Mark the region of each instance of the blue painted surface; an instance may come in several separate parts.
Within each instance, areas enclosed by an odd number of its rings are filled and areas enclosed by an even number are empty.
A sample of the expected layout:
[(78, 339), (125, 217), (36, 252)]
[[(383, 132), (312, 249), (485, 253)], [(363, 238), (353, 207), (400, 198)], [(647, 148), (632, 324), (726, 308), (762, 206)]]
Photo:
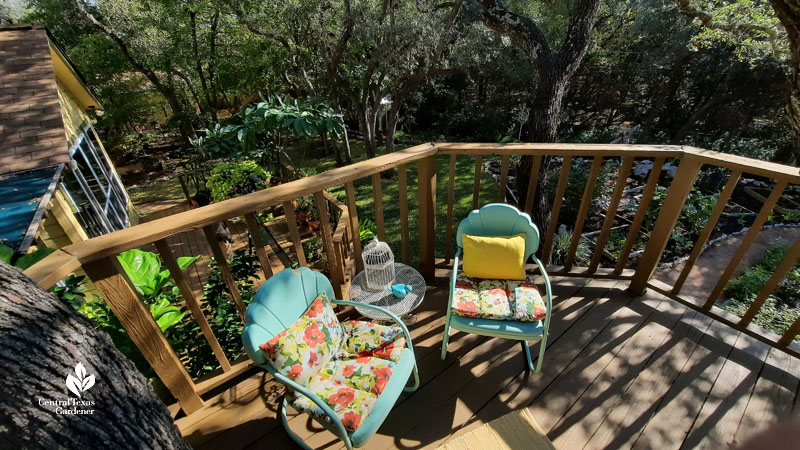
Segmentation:
[(0, 243), (8, 246), (17, 251), (23, 252), (27, 249), (18, 249), (29, 228), (43, 197), (49, 198), (48, 191), (54, 176), (59, 167), (53, 166), (27, 171), (23, 171), (0, 175)]

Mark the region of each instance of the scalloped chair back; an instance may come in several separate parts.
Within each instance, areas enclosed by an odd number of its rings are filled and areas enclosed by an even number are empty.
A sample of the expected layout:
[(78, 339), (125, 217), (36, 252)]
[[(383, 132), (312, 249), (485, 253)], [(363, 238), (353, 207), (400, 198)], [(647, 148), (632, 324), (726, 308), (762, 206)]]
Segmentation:
[(522, 233), (526, 233), (526, 247), (523, 261), (527, 262), (532, 254), (538, 249), (539, 241), (539, 232), (537, 228), (532, 222), (529, 215), (510, 205), (497, 203), (484, 205), (481, 209), (471, 211), (466, 218), (461, 221), (457, 230), (456, 239), (458, 247), (463, 249), (462, 234), (482, 236), (508, 236)]
[(265, 364), (266, 360), (259, 347), (260, 344), (267, 342), (297, 320), (308, 308), (320, 291), (326, 293), (329, 299), (333, 299), (334, 295), (331, 283), (323, 274), (313, 271), (306, 267), (290, 270), (282, 270), (270, 278), (258, 291), (253, 301), (248, 307), (246, 313), (246, 323), (243, 331), (242, 338), (245, 350), (254, 363), (258, 365)]

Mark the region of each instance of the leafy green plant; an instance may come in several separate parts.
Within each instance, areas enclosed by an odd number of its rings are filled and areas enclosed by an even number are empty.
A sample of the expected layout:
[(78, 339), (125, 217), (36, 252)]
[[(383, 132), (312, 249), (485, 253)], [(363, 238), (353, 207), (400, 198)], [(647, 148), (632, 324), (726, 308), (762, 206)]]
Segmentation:
[(377, 227), (375, 223), (370, 219), (366, 219), (359, 220), (359, 234), (362, 247), (365, 247), (376, 235)]
[(238, 162), (222, 163), (216, 166), (212, 171), (208, 179), (207, 184), (212, 196), (213, 200), (217, 202), (258, 191), (267, 188), (270, 174), (255, 162), (248, 160)]
[(322, 242), (321, 237), (317, 235), (310, 236), (310, 238), (303, 242), (303, 248), (307, 262), (312, 262), (317, 261), (323, 258), (323, 246)]
[[(740, 316), (745, 313), (790, 249), (790, 245), (780, 244), (775, 244), (768, 247), (753, 264), (737, 277), (726, 284), (724, 294), (728, 299), (720, 305), (724, 309)], [(800, 314), (800, 259), (785, 278), (781, 281), (754, 318), (754, 322), (779, 334), (784, 333), (793, 322)]]
[[(568, 229), (562, 223), (553, 238), (553, 244), (551, 258), (551, 264), (558, 265), (564, 265), (567, 259), (573, 235), (573, 231)], [(574, 264), (578, 266), (583, 266), (588, 265), (591, 257), (591, 251), (588, 245), (582, 237), (579, 241), (574, 258)]]
[[(160, 258), (154, 253), (136, 249), (132, 249), (119, 254), (118, 259), (138, 293), (142, 296), (145, 301), (159, 295), (168, 284), (171, 284), (170, 273), (168, 269), (161, 270), (162, 264)], [(177, 263), (182, 270), (187, 268), (193, 264), (199, 257), (177, 257)]]
[(86, 289), (84, 285), (86, 277), (83, 275), (78, 276), (71, 274), (59, 284), (52, 287), (49, 291), (64, 302), (71, 305), (77, 309), (84, 303)]
[[(205, 306), (210, 326), (227, 357), (234, 360), (245, 353), (240, 339), (243, 325), (237, 308), (228, 291), (226, 282), (218, 265), (213, 261), (206, 283), (203, 288)], [(219, 364), (207, 343), (193, 321), (183, 321), (178, 326), (171, 328), (165, 333), (192, 377), (198, 377), (212, 370), (219, 368)], [(248, 254), (243, 248), (235, 251), (229, 265), (244, 303), (248, 305), (256, 294), (255, 284), (257, 275), (261, 268), (256, 255)]]
[(45, 247), (38, 248), (34, 251), (21, 256), (17, 257), (13, 249), (3, 244), (0, 244), (0, 260), (21, 270), (25, 270), (55, 251), (56, 249)]

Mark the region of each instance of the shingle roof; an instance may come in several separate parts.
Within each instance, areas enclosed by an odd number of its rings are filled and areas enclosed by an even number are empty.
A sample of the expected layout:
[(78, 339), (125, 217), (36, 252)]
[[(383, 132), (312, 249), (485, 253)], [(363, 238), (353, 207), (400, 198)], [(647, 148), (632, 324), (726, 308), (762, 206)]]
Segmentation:
[(0, 174), (69, 162), (68, 147), (60, 106), (47, 32), (43, 27), (24, 25), (0, 25)]

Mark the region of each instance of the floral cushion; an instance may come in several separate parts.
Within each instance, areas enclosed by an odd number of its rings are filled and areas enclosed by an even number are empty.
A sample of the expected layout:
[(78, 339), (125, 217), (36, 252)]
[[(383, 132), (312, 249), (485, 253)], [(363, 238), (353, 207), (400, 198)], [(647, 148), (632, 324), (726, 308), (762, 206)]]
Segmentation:
[[(340, 324), (328, 299), (320, 294), (304, 314), (285, 330), (260, 346), (269, 363), (277, 370), (310, 390), (329, 406), (348, 431), (355, 431), (371, 412), (379, 396), (385, 389), (405, 346), (401, 327), (380, 325), (362, 321), (347, 321)], [(299, 411), (307, 412), (320, 419), (331, 421), (310, 398), (296, 392), (290, 392), (288, 397), (292, 406)]]
[(349, 320), (342, 323), (345, 341), (339, 358), (346, 358), (354, 356), (372, 356), (397, 362), (405, 346), (405, 340), (402, 336), (404, 331), (398, 326), (387, 326), (364, 321)]
[[(375, 357), (368, 356), (356, 357), (350, 354), (350, 358), (338, 359), (331, 361), (316, 375), (309, 382), (306, 386), (331, 408), (348, 431), (355, 431), (372, 410), (378, 397), (384, 390), (396, 366), (395, 362)], [(298, 393), (292, 393), (290, 397), (290, 403), (297, 410), (307, 412), (323, 420), (329, 421), (328, 417), (323, 413), (322, 409), (306, 396)]]
[[(328, 377), (320, 376), (312, 378), (307, 387), (331, 408), (347, 430), (355, 431), (366, 418), (374, 407), (378, 396), (370, 392), (349, 387)], [(292, 406), (299, 411), (306, 412), (322, 420), (330, 422), (330, 418), (309, 398), (299, 393), (292, 393), (289, 398)]]
[(461, 273), (457, 278), (451, 305), (453, 313), (459, 316), (499, 320), (534, 321), (542, 320), (546, 315), (547, 311), (545, 303), (530, 276), (522, 281), (470, 278)]
[(342, 329), (329, 300), (323, 295), (319, 295), (311, 304), (304, 314), (282, 332), (275, 336), (266, 343), (259, 345), (265, 355), (267, 362), (279, 372), (300, 384), (305, 384), (307, 380), (317, 373), (321, 367), (325, 366), (331, 358), (337, 354), (341, 346), (343, 334)]

